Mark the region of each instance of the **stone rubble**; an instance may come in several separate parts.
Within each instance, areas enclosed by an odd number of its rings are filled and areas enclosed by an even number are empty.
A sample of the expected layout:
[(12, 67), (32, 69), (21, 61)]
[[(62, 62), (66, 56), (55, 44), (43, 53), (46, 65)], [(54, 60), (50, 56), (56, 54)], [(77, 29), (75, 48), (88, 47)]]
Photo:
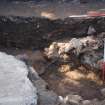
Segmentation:
[(103, 56), (103, 50), (102, 52), (103, 44), (103, 38), (105, 37), (98, 37), (90, 36), (86, 36), (88, 37), (80, 38), (73, 38), (69, 40), (71, 41), (61, 42), (53, 42), (50, 46), (50, 47), (45, 49), (45, 54), (46, 54), (48, 58), (53, 59), (58, 59), (60, 62), (60, 60), (65, 61), (66, 59), (66, 61), (75, 56), (75, 58), (81, 63), (79, 64), (87, 65), (91, 68), (100, 69), (100, 65), (98, 63), (102, 60)]
[[(56, 93), (48, 89), (48, 85), (42, 78), (38, 77), (35, 81), (35, 79), (31, 79), (31, 80), (36, 88), (37, 88), (38, 98), (38, 105), (58, 105), (58, 97)], [(37, 76), (38, 74), (37, 75), (35, 71), (34, 76)]]

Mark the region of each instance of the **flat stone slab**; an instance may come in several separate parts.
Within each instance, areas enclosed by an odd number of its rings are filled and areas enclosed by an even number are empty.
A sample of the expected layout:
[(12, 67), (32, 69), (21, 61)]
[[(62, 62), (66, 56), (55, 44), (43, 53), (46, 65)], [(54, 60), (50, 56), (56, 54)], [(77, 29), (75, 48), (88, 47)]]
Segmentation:
[(27, 67), (23, 62), (18, 60), (14, 57), (10, 55), (5, 54), (0, 52), (0, 105), (37, 105), (37, 101), (36, 88), (34, 88), (30, 81), (27, 77), (28, 71)]

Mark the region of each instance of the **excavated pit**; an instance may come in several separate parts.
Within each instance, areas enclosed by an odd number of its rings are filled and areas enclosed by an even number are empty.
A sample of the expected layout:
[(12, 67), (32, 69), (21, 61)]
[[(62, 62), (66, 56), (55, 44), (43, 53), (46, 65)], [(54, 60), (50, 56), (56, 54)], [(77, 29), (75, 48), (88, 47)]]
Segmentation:
[[(105, 28), (105, 19), (104, 17), (90, 18), (91, 17), (85, 18), (66, 18), (63, 20), (57, 19), (59, 20), (51, 20), (43, 18), (37, 18), (33, 17), (31, 18), (19, 17), (9, 16), (11, 17), (0, 16), (0, 50), (9, 54), (11, 54), (15, 56), (19, 59), (25, 61), (26, 64), (31, 66), (34, 67), (37, 72), (41, 78), (45, 80), (48, 84), (48, 90), (53, 90), (58, 96), (62, 96), (65, 97), (70, 94), (74, 95), (78, 95), (80, 96), (85, 100), (92, 100), (96, 99), (102, 101), (105, 97), (101, 91), (101, 89), (105, 88), (104, 82), (102, 80), (101, 75), (102, 77), (100, 63), (103, 58), (103, 39), (105, 36), (104, 30)], [(74, 47), (69, 49), (65, 51), (66, 47), (65, 43), (69, 44), (70, 41), (74, 38), (81, 40), (83, 40), (83, 38), (87, 38), (88, 40), (88, 36), (90, 39), (85, 42), (83, 48)], [(62, 45), (64, 45), (63, 51), (59, 53), (58, 49), (62, 49)], [(91, 63), (87, 62), (85, 58), (88, 57), (90, 62), (91, 61), (93, 62)], [(91, 44), (87, 47), (88, 44), (85, 44), (89, 41), (90, 41)], [(86, 56), (87, 54), (91, 54), (91, 56)], [(59, 43), (64, 43), (61, 45), (59, 45)], [(90, 40), (92, 37), (92, 41), (91, 42)], [(57, 52), (56, 54), (56, 50), (57, 48)], [(93, 30), (94, 27), (94, 32)], [(94, 40), (96, 41), (95, 43)], [(31, 79), (33, 78), (32, 76)]]

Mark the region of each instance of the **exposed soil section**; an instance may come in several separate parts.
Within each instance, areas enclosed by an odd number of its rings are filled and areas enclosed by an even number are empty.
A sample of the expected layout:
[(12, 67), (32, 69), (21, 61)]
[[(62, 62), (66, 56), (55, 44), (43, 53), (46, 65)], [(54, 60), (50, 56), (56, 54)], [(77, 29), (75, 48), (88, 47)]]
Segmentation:
[[(46, 47), (47, 47), (53, 42), (57, 40), (61, 40), (75, 38), (85, 37), (89, 35), (93, 35), (93, 33), (95, 33), (94, 36), (100, 36), (99, 32), (100, 33), (101, 33), (105, 31), (105, 17), (96, 17), (78, 18), (66, 18), (63, 20), (52, 20), (44, 18), (28, 17), (8, 16), (10, 17), (3, 16), (0, 16), (0, 47), (7, 48), (13, 48), (26, 49), (30, 49), (34, 50), (39, 49), (43, 49)], [(93, 28), (96, 31), (89, 33), (89, 30)]]

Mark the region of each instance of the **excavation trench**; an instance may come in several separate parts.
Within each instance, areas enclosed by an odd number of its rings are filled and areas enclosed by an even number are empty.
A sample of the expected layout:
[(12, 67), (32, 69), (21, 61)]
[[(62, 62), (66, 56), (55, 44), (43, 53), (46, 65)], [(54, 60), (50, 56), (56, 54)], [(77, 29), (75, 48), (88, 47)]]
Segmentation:
[[(52, 20), (40, 18), (35, 18), (13, 17), (7, 17), (4, 16), (0, 17), (0, 50), (9, 54), (11, 54), (15, 56), (19, 59), (24, 61), (28, 66), (32, 66), (43, 80), (45, 80), (48, 84), (47, 89), (49, 90), (53, 90), (58, 96), (62, 96), (65, 97), (70, 94), (74, 95), (78, 95), (80, 96), (85, 100), (92, 100), (96, 99), (98, 100), (102, 100), (104, 99), (104, 95), (102, 94), (101, 89), (105, 88), (105, 86), (101, 78), (101, 71), (100, 62), (102, 61), (103, 57), (103, 39), (105, 35), (104, 31), (105, 27), (105, 19), (104, 17), (92, 18), (75, 18), (67, 18), (63, 20)], [(33, 78), (32, 76), (31, 79)]]
[[(75, 95), (83, 96), (81, 97), (85, 100), (92, 100), (96, 98), (99, 100), (103, 100), (105, 98), (102, 96), (102, 92), (101, 94), (100, 89), (104, 87), (104, 85), (103, 85), (101, 80), (97, 78), (99, 77), (98, 76), (91, 72), (86, 74), (85, 74), (81, 72), (79, 72), (79, 70), (70, 71), (70, 70), (64, 73), (57, 72), (57, 69), (56, 68), (53, 68), (53, 72), (47, 72), (46, 74), (41, 76), (49, 85), (49, 89), (53, 90), (55, 92), (60, 96), (63, 96), (64, 97), (70, 94)], [(67, 65), (62, 65), (64, 66), (64, 70), (65, 70)], [(54, 70), (55, 69), (55, 72)]]

